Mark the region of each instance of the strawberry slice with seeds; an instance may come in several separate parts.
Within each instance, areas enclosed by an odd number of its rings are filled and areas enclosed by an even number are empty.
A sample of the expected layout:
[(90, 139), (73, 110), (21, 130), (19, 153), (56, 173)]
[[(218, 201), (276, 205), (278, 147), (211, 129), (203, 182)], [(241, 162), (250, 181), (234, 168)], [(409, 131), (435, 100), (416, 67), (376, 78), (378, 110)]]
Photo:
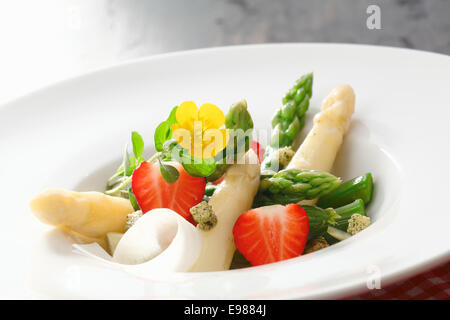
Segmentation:
[(234, 226), (233, 231), (234, 240), (236, 247), (243, 256), (253, 265), (261, 265), (284, 260), (299, 256), (303, 253), (309, 231), (309, 221), (306, 211), (297, 204), (289, 204), (285, 206), (279, 205), (266, 206), (253, 209), (241, 215), (237, 220)]
[(170, 184), (165, 181), (160, 172), (159, 162), (150, 163), (144, 162), (133, 172), (132, 179), (132, 190), (143, 213), (145, 213), (156, 208), (167, 208), (171, 209), (179, 214), (194, 225), (196, 224), (189, 210), (192, 207), (202, 201), (204, 195), (206, 183), (204, 178), (190, 176), (184, 169), (180, 163), (174, 162), (167, 163), (176, 168), (179, 173), (179, 177), (175, 183)]

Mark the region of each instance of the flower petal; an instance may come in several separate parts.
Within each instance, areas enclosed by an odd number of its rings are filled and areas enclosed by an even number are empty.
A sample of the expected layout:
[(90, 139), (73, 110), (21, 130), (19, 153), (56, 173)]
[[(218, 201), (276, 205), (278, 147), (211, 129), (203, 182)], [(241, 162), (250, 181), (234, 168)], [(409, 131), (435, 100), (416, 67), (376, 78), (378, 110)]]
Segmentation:
[(172, 126), (172, 138), (176, 140), (179, 145), (185, 149), (190, 150), (192, 142), (191, 132), (186, 129), (182, 128), (181, 128), (179, 124), (175, 124), (173, 125)]
[(220, 127), (225, 123), (225, 116), (223, 112), (216, 106), (207, 102), (200, 107), (198, 114), (198, 119), (202, 121), (203, 123), (203, 130), (219, 128)]
[(181, 103), (176, 112), (176, 119), (179, 124), (180, 124), (180, 127), (184, 128), (190, 131), (193, 131), (194, 121), (200, 120), (199, 119), (199, 111), (196, 105), (193, 101), (186, 101), (182, 103)]
[(215, 145), (213, 141), (209, 141), (211, 142), (204, 142), (203, 145), (202, 155), (203, 159), (206, 159), (214, 157), (216, 153), (215, 152)]
[(181, 128), (180, 124), (176, 123), (172, 125), (171, 130), (173, 136), (173, 132), (177, 131), (176, 130)]
[(229, 139), (229, 134), (227, 129), (209, 129), (205, 131), (203, 136), (203, 140), (204, 158), (208, 158), (213, 157), (216, 155), (226, 147)]

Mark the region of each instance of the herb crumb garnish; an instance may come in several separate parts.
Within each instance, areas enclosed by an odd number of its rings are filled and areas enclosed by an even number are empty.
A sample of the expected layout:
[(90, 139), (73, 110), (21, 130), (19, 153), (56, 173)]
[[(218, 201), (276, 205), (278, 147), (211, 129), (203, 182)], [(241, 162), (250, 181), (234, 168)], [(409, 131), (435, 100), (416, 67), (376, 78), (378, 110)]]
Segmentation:
[(143, 216), (143, 214), (141, 210), (138, 210), (138, 211), (128, 214), (126, 221), (125, 230), (127, 230), (131, 228), (136, 222), (137, 220)]
[(212, 207), (207, 201), (203, 201), (191, 208), (190, 211), (199, 229), (205, 231), (211, 230), (217, 223), (217, 217), (213, 211)]
[(366, 216), (364, 216), (360, 214), (353, 214), (349, 220), (348, 223), (347, 233), (354, 235), (359, 232), (363, 230), (369, 226), (371, 222), (370, 218)]
[(304, 254), (310, 253), (328, 247), (329, 245), (325, 238), (322, 236), (320, 236), (310, 241), (305, 249)]
[(278, 159), (278, 161), (281, 167), (284, 168), (287, 166), (293, 157), (295, 153), (290, 145), (279, 149), (276, 151)]

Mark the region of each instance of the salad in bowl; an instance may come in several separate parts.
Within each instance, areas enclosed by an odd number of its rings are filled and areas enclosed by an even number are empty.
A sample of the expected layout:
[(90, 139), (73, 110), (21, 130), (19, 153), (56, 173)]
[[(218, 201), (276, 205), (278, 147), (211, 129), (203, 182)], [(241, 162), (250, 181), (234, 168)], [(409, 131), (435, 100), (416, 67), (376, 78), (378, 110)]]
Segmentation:
[(154, 154), (148, 159), (143, 158), (144, 138), (136, 131), (131, 132), (131, 144), (126, 146), (122, 163), (106, 182), (105, 190), (79, 192), (60, 189), (48, 189), (36, 195), (30, 202), (31, 211), (40, 221), (63, 230), (72, 239), (76, 250), (111, 266), (144, 277), (171, 272), (196, 272), (219, 271), (267, 264), (298, 257), (324, 248), (346, 239), (367, 228), (371, 222), (365, 211), (371, 201), (374, 187), (371, 173), (367, 172), (346, 182), (330, 172), (348, 129), (355, 109), (355, 93), (348, 84), (340, 84), (323, 100), (320, 112), (314, 116), (312, 128), (298, 147), (299, 134), (305, 125), (313, 84), (313, 73), (308, 73), (299, 78), (283, 98), (272, 119), (270, 144), (263, 146), (254, 139), (254, 123), (245, 100), (234, 103), (226, 113), (214, 104), (204, 103), (199, 107), (192, 101), (186, 101), (173, 108), (166, 119), (154, 129)]

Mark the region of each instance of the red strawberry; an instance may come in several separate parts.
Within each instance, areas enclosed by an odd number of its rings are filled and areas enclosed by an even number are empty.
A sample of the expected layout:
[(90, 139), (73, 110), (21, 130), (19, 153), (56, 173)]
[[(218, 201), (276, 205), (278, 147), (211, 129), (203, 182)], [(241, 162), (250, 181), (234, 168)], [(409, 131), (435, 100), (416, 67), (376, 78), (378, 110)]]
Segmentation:
[(296, 257), (302, 254), (306, 243), (309, 230), (309, 221), (306, 211), (297, 204), (289, 204), (285, 206), (279, 205), (266, 206), (253, 209), (241, 215), (237, 220), (233, 229), (234, 240), (236, 247), (243, 256), (253, 265), (260, 265), (279, 261)]
[(167, 163), (176, 168), (179, 172), (179, 178), (175, 183), (170, 184), (165, 181), (160, 172), (159, 163), (155, 162), (154, 163), (144, 162), (133, 172), (132, 179), (132, 189), (141, 210), (145, 213), (154, 208), (168, 208), (173, 210), (195, 225), (195, 223), (189, 210), (193, 206), (201, 202), (204, 195), (206, 182), (204, 178), (190, 176), (183, 168), (181, 164), (174, 162)]
[(264, 153), (265, 151), (257, 141), (253, 140), (251, 146), (251, 147), (253, 150), (258, 156), (260, 162), (262, 162), (264, 158)]

